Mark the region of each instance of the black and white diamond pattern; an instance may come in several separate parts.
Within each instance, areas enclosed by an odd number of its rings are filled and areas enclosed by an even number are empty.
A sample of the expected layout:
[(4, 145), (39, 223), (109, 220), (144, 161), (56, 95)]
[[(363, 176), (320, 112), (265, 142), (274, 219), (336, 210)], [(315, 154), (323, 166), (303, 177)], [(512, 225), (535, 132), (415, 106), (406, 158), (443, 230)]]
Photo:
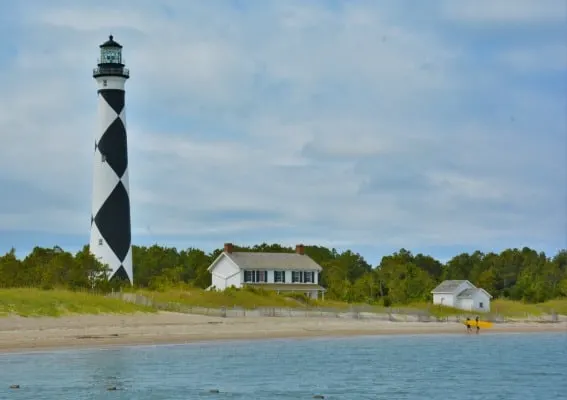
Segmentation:
[(92, 253), (103, 263), (109, 265), (111, 278), (127, 279), (133, 283), (132, 268), (131, 229), (129, 193), (127, 139), (125, 123), (124, 100), (125, 94), (124, 90), (109, 89), (99, 91), (99, 104), (100, 136), (95, 140), (94, 163), (94, 178), (91, 223), (91, 235), (90, 248)]

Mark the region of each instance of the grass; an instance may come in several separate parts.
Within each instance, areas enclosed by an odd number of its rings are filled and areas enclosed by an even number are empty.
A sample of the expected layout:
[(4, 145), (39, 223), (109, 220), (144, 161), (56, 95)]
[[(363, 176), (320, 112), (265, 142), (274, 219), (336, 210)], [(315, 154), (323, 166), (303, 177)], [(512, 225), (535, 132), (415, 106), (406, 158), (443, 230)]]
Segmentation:
[(241, 307), (247, 309), (252, 309), (258, 307), (290, 307), (295, 308), (306, 307), (300, 301), (282, 296), (269, 292), (241, 290), (230, 290), (223, 292), (206, 291), (202, 289), (190, 288), (184, 289), (170, 289), (163, 291), (154, 291), (140, 290), (136, 292), (141, 294), (157, 302), (168, 303), (178, 303), (183, 305), (207, 308), (235, 307)]
[[(61, 290), (19, 289), (0, 289), (0, 316), (15, 315), (26, 316), (59, 316), (73, 314), (126, 314), (138, 312), (156, 312), (153, 308), (138, 305), (90, 293)], [(387, 312), (387, 308), (378, 305), (354, 304), (331, 300), (317, 301), (302, 299), (297, 296), (293, 298), (262, 290), (229, 290), (222, 292), (206, 291), (202, 289), (182, 287), (184, 288), (172, 288), (162, 291), (136, 290), (135, 292), (161, 303), (177, 303), (188, 306), (208, 308), (237, 307), (252, 309), (259, 307), (274, 307), (303, 309), (308, 308), (326, 308), (344, 311), (352, 309), (379, 313)], [(528, 304), (517, 301), (498, 299), (491, 303), (492, 312), (509, 318), (524, 317), (528, 315), (537, 316), (554, 311), (559, 314), (567, 315), (567, 299), (557, 299), (538, 304)], [(465, 316), (467, 311), (446, 307), (436, 306), (426, 302), (420, 302), (407, 305), (392, 305), (392, 310), (407, 313), (426, 312), (435, 317)]]
[(177, 288), (168, 288), (162, 291), (136, 290), (136, 293), (143, 295), (157, 302), (166, 303), (177, 303), (189, 306), (208, 308), (235, 307), (247, 309), (252, 309), (262, 307), (269, 307), (294, 308), (301, 309), (318, 307), (345, 310), (358, 305), (330, 300), (309, 300), (297, 294), (278, 294), (274, 291), (254, 289), (215, 291), (207, 291), (199, 288), (183, 287)]
[[(535, 304), (526, 303), (519, 301), (504, 299), (496, 299), (491, 302), (491, 310), (490, 314), (497, 314), (509, 318), (519, 318), (529, 316), (541, 316), (545, 314), (550, 314), (553, 310), (558, 314), (567, 315), (567, 299), (557, 299)], [(402, 309), (411, 310), (427, 310), (432, 315), (438, 317), (448, 317), (452, 316), (467, 315), (466, 311), (461, 310), (449, 307), (435, 306), (429, 303), (414, 303), (407, 306), (402, 307)]]
[(558, 299), (550, 300), (546, 302), (540, 304), (540, 306), (545, 312), (549, 312), (553, 311), (559, 314), (563, 315), (567, 315), (567, 298), (561, 298), (563, 299)]
[[(136, 291), (158, 302), (168, 303), (177, 303), (189, 306), (208, 308), (233, 307), (238, 307), (246, 309), (253, 309), (259, 307), (274, 307), (303, 309), (308, 308), (326, 308), (343, 311), (347, 311), (353, 309), (363, 311), (381, 313), (388, 312), (388, 308), (380, 305), (356, 304), (330, 300), (303, 300), (296, 296), (293, 298), (262, 290), (228, 290), (223, 292), (207, 291), (195, 288), (171, 288), (159, 292), (144, 290)], [(497, 299), (491, 303), (491, 313), (510, 318), (528, 316), (526, 315), (538, 316), (549, 313), (553, 310), (560, 314), (567, 315), (567, 299), (560, 299), (538, 304), (530, 304), (511, 300)], [(467, 312), (459, 309), (434, 305), (428, 302), (419, 302), (405, 305), (392, 305), (391, 309), (395, 312), (414, 314), (420, 312), (426, 312), (435, 317), (466, 316)]]
[(492, 301), (491, 307), (491, 311), (494, 313), (509, 317), (523, 317), (527, 315), (540, 316), (543, 312), (540, 305), (536, 304), (524, 303), (520, 301), (509, 300), (505, 299), (497, 299)]
[(129, 314), (137, 312), (154, 312), (154, 309), (129, 303), (116, 299), (107, 298), (101, 295), (92, 294), (84, 292), (74, 292), (63, 290), (52, 290), (26, 289), (0, 289), (0, 316), (17, 315), (25, 317), (33, 317), (46, 316), (55, 317), (72, 314)]
[(491, 306), (492, 312), (511, 317), (523, 317), (527, 315), (538, 316), (545, 314), (549, 314), (554, 311), (555, 312), (562, 315), (567, 315), (567, 298), (562, 299), (556, 299), (547, 301), (542, 303), (532, 304), (503, 299), (498, 299), (493, 301)]
[(466, 314), (466, 311), (459, 309), (450, 307), (435, 305), (431, 303), (423, 302), (419, 302), (415, 303), (412, 303), (406, 306), (397, 307), (396, 305), (391, 308), (403, 310), (410, 313), (415, 311), (428, 312), (432, 316), (442, 318), (454, 316), (458, 316)]

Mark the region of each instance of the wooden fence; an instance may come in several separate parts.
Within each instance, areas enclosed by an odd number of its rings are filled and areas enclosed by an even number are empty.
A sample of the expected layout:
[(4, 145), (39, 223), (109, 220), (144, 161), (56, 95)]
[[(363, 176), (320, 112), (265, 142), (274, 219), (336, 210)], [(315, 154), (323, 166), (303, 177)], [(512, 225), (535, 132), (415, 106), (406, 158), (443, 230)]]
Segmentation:
[[(253, 309), (246, 309), (236, 306), (213, 308), (194, 306), (171, 302), (158, 302), (146, 296), (140, 294), (124, 292), (115, 292), (107, 295), (121, 300), (166, 311), (221, 317), (229, 318), (244, 317), (296, 317), (307, 318), (311, 317), (326, 318), (345, 318), (371, 320), (379, 320), (397, 322), (459, 322), (472, 315), (463, 311), (462, 315), (455, 315), (448, 317), (439, 317), (432, 315), (429, 311), (409, 308), (388, 308), (385, 312), (379, 313), (370, 307), (354, 306), (349, 309), (315, 308), (258, 307)], [(542, 316), (535, 316), (527, 315), (523, 318), (517, 319), (539, 322), (556, 322), (560, 319), (556, 313), (550, 315)], [(497, 314), (491, 314), (483, 315), (482, 319), (497, 323), (507, 322), (505, 318)]]

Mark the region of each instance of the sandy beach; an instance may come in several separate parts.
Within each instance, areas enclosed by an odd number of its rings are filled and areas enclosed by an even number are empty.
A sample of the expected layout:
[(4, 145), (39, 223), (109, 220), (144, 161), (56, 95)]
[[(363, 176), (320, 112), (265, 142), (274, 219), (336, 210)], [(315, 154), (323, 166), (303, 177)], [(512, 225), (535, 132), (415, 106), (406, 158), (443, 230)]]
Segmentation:
[[(36, 350), (83, 347), (104, 348), (117, 345), (168, 344), (196, 342), (200, 341), (314, 337), (335, 336), (411, 334), (465, 334), (464, 326), (455, 322), (393, 322), (376, 320), (329, 318), (284, 318), (262, 317), (225, 318), (163, 312), (156, 314), (114, 315), (89, 315), (54, 318), (24, 318), (15, 316), (0, 318), (0, 352)], [(567, 332), (567, 322), (553, 323), (516, 322), (496, 324), (491, 329), (483, 330), (480, 334), (507, 333)]]

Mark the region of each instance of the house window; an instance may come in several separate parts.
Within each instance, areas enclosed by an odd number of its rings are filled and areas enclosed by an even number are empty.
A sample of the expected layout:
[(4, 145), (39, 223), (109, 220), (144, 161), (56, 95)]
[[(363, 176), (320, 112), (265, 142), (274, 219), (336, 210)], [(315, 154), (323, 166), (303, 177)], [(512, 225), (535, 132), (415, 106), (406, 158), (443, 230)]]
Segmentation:
[(300, 283), (301, 281), (301, 272), (299, 271), (292, 271), (292, 283)]
[(274, 282), (277, 283), (285, 283), (285, 271), (274, 271)]
[(246, 270), (245, 272), (244, 270), (244, 282), (247, 283), (266, 283), (267, 281), (267, 271), (250, 271)]
[(483, 302), (480, 302), (479, 304), (479, 308), (483, 308)]
[(309, 272), (307, 271), (302, 275), (304, 275), (304, 279), (303, 282), (306, 283), (313, 283), (314, 278), (313, 276), (313, 272)]
[(267, 281), (267, 271), (256, 271), (256, 282), (261, 283), (266, 283)]

